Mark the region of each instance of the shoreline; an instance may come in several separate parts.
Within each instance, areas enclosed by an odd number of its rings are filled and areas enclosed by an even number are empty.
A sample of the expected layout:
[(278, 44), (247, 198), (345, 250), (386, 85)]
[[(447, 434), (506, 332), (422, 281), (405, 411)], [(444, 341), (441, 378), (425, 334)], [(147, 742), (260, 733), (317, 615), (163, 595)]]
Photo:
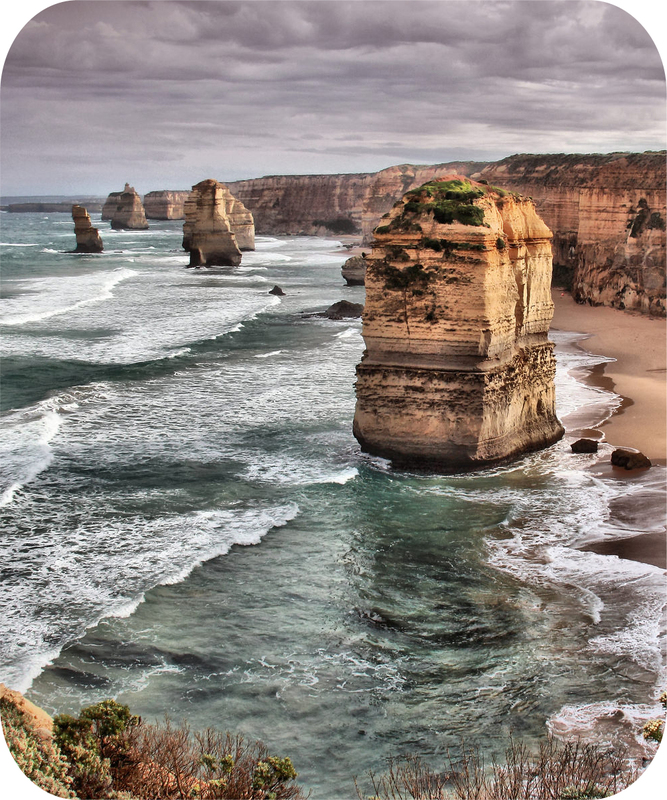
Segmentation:
[[(555, 308), (551, 329), (585, 334), (576, 345), (590, 353), (615, 359), (587, 370), (579, 379), (592, 386), (615, 393), (621, 397), (621, 403), (608, 419), (581, 430), (581, 435), (601, 434), (607, 444), (639, 450), (649, 457), (654, 466), (665, 466), (667, 462), (667, 384), (665, 367), (667, 356), (666, 320), (631, 313), (607, 307), (577, 304), (568, 292), (553, 288), (552, 293)], [(659, 531), (645, 531), (629, 530), (627, 536), (597, 541), (581, 546), (581, 550), (642, 562), (667, 570), (667, 532), (664, 527)], [(645, 471), (625, 471), (600, 460), (589, 468), (598, 475), (617, 480), (632, 480)], [(627, 512), (621, 507), (612, 507), (612, 517), (621, 521)], [(658, 508), (652, 510), (664, 520), (664, 504), (658, 503)]]

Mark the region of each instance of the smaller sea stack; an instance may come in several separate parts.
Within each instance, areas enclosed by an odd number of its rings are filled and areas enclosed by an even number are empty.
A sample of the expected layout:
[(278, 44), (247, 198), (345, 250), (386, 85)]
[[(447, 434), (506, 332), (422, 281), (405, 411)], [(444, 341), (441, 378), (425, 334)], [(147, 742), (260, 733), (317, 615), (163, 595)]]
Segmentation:
[(126, 183), (123, 191), (115, 197), (115, 209), (112, 208), (114, 201), (111, 194), (105, 204), (105, 210), (111, 214), (111, 228), (117, 230), (140, 230), (149, 228), (141, 198), (135, 189)]
[(79, 205), (72, 206), (72, 216), (74, 223), (74, 230), (76, 237), (76, 249), (72, 252), (79, 253), (98, 253), (103, 251), (103, 243), (97, 228), (93, 227), (87, 209)]
[[(190, 267), (237, 266), (241, 263), (241, 249), (232, 225), (232, 214), (236, 201), (225, 185), (213, 179), (207, 179), (193, 186), (192, 191), (185, 203), (185, 222), (183, 228), (183, 248), (190, 253)], [(252, 246), (254, 250), (254, 225)]]

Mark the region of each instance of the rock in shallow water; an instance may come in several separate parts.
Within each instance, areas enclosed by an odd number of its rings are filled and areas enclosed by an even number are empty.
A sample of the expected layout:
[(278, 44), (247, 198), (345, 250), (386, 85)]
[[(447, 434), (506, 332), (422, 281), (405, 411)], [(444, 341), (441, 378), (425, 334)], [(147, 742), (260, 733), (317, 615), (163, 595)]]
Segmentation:
[(611, 453), (611, 461), (612, 465), (623, 468), (627, 470), (642, 469), (650, 468), (652, 465), (650, 459), (640, 452), (618, 448)]
[(360, 318), (364, 309), (364, 305), (359, 303), (355, 303), (345, 300), (336, 302), (320, 315), (335, 320), (339, 320), (345, 318)]
[(582, 438), (571, 444), (571, 449), (573, 453), (597, 453), (598, 449), (598, 441), (586, 438)]

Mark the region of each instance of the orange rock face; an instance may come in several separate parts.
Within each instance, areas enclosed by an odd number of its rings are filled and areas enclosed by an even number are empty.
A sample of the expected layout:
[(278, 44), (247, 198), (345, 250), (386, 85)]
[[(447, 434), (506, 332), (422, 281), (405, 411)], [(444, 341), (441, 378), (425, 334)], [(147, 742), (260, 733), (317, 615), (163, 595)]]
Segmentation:
[(274, 176), (228, 184), (233, 192), (253, 212), (259, 233), (276, 234), (354, 233), (368, 243), (379, 220), (405, 192), (430, 180), (452, 173), (474, 177), (533, 198), (538, 212), (553, 232), (553, 260), (558, 276), (571, 283), (576, 300), (665, 315), (665, 153), (619, 153), (604, 155), (515, 155), (498, 162), (453, 162), (428, 166), (400, 165), (374, 173), (338, 175)]
[(486, 167), (474, 176), (532, 197), (541, 216), (554, 232), (553, 258), (562, 275), (571, 282), (573, 294), (578, 301), (623, 308), (661, 316), (665, 315), (666, 200), (665, 152), (635, 154), (514, 156)]
[(75, 204), (72, 208), (72, 214), (77, 245), (74, 252), (83, 253), (98, 253), (103, 251), (103, 243), (99, 233), (98, 229), (93, 227), (88, 213), (85, 207)]
[(144, 207), (147, 219), (184, 219), (185, 214), (184, 209), (184, 204), (190, 193), (188, 190), (161, 190), (148, 192), (144, 197)]
[(553, 312), (550, 294), (551, 268), (551, 232), (537, 214), (532, 201), (457, 177), (434, 182), (406, 194), (376, 228), (372, 252), (366, 259), (366, 304), (362, 321), (366, 351), (357, 371), (357, 402), (353, 432), (366, 451), (406, 465), (427, 466), (446, 471), (474, 468), (552, 444), (564, 434), (555, 412), (553, 345), (546, 338)]
[[(183, 248), (190, 253), (190, 266), (238, 266), (241, 262), (241, 249), (234, 229), (232, 225), (234, 210), (237, 203), (225, 185), (209, 178), (195, 185), (185, 204), (185, 222), (183, 228)], [(240, 235), (249, 238), (241, 225)], [(254, 230), (253, 232), (253, 250), (254, 248)]]

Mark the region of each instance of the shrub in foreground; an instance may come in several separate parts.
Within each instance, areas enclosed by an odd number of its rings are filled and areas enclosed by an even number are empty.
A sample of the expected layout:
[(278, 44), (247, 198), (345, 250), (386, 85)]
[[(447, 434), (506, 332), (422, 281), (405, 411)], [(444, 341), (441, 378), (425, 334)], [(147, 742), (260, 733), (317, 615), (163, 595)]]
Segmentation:
[(560, 743), (551, 737), (541, 742), (538, 753), (533, 753), (522, 743), (511, 740), (505, 754), (505, 764), (493, 762), (488, 768), (478, 750), (464, 748), (457, 761), (449, 756), (445, 772), (435, 772), (417, 756), (391, 762), (387, 773), (382, 775), (368, 774), (373, 794), (364, 794), (355, 779), (359, 800), (439, 800), (587, 800), (610, 797), (628, 787), (637, 778), (637, 772), (624, 755), (581, 743)]
[(258, 742), (246, 742), (243, 737), (208, 729), (202, 732), (192, 731), (186, 723), (175, 725), (167, 719), (164, 724), (152, 725), (131, 714), (128, 708), (112, 700), (107, 700), (82, 710), (79, 716), (60, 715), (54, 718), (54, 741), (67, 760), (68, 776), (74, 796), (85, 798), (114, 798), (118, 800), (182, 800), (193, 798), (205, 800), (303, 800), (304, 794), (295, 781), (297, 774), (289, 758), (281, 758), (271, 755), (264, 745)]

